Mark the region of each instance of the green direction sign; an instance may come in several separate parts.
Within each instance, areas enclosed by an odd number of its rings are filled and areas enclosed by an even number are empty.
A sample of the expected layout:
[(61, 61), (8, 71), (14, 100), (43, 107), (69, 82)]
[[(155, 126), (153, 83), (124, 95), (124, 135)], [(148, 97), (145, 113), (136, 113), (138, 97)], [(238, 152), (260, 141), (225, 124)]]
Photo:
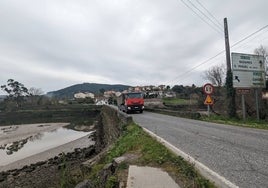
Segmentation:
[(232, 53), (232, 60), (233, 80), (233, 86), (236, 88), (261, 88), (265, 87), (265, 63), (264, 58), (263, 56), (247, 54), (236, 53)]

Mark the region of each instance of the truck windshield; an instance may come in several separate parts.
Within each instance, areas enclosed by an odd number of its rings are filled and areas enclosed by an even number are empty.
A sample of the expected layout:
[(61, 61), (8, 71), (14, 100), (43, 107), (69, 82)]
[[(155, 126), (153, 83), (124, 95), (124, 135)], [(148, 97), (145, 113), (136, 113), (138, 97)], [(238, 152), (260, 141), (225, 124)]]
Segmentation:
[(127, 98), (142, 98), (142, 96), (143, 98), (142, 93), (128, 93), (127, 96)]

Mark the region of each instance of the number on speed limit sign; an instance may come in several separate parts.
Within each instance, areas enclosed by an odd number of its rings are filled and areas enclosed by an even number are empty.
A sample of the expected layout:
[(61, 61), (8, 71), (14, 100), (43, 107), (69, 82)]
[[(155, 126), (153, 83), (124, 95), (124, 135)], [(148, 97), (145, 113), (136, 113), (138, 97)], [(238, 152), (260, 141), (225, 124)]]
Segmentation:
[(212, 84), (208, 83), (204, 85), (203, 88), (203, 92), (208, 95), (210, 95), (214, 92), (214, 88)]

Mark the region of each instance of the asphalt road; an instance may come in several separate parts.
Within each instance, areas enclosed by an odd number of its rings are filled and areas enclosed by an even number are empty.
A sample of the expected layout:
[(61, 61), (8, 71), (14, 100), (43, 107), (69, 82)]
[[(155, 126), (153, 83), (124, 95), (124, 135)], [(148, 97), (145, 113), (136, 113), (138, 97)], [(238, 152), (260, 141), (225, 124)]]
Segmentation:
[(135, 122), (153, 132), (181, 150), (193, 157), (197, 160), (205, 165), (209, 168), (230, 181), (240, 187), (257, 188), (268, 188), (268, 131), (224, 125), (199, 121), (181, 118), (146, 112), (142, 114), (134, 114), (132, 115)]

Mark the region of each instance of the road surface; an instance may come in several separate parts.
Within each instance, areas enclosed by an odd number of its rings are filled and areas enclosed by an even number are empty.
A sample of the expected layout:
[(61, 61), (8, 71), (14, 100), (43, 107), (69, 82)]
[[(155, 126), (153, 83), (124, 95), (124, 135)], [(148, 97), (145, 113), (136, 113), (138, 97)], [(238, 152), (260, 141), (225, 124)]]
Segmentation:
[(181, 150), (193, 157), (197, 160), (205, 165), (209, 168), (233, 183), (240, 187), (249, 187), (247, 188), (257, 187), (261, 188), (268, 187), (268, 131), (224, 125), (199, 121), (175, 117), (153, 113), (145, 112), (142, 114), (134, 114), (132, 115), (135, 122), (153, 132)]

